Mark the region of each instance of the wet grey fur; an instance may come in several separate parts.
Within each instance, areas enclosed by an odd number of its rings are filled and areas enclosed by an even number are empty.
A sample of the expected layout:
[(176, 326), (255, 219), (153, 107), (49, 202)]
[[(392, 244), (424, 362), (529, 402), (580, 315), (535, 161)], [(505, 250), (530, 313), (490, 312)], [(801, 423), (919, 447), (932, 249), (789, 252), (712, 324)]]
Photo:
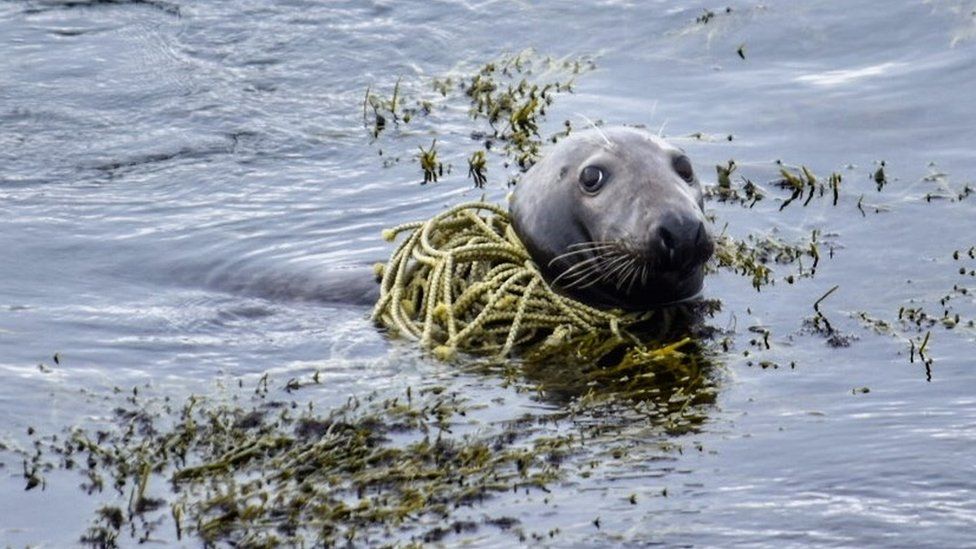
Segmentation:
[[(715, 248), (704, 217), (702, 187), (694, 175), (687, 182), (675, 169), (675, 159), (684, 155), (680, 149), (643, 130), (628, 127), (593, 128), (573, 134), (554, 146), (522, 178), (511, 197), (510, 212), (515, 230), (546, 277), (559, 291), (596, 306), (646, 309), (695, 297), (703, 289), (703, 265)], [(588, 166), (598, 166), (607, 176), (598, 193), (588, 193), (580, 184), (581, 171)], [(605, 251), (613, 257), (597, 257)]]

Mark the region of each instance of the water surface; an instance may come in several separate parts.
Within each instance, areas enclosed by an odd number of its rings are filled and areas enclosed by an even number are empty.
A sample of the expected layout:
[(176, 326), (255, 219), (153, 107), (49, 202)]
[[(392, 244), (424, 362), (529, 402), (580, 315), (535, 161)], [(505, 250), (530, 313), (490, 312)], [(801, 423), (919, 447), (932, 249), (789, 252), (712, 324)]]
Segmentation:
[[(899, 325), (899, 336), (877, 335), (852, 316), (861, 311), (894, 323), (901, 307), (920, 307), (942, 317), (940, 299), (956, 286), (973, 288), (976, 261), (951, 255), (976, 244), (974, 198), (925, 200), (927, 194), (959, 190), (974, 179), (976, 130), (976, 3), (963, 1), (753, 3), (589, 2), (584, 3), (466, 2), (77, 2), (12, 0), (0, 3), (0, 402), (0, 443), (24, 447), (28, 426), (48, 433), (109, 415), (101, 394), (138, 385), (176, 397), (215, 391), (269, 372), (282, 378), (319, 369), (328, 380), (314, 397), (325, 406), (368, 391), (398, 391), (410, 383), (443, 383), (480, 401), (500, 402), (489, 422), (559, 406), (505, 389), (492, 377), (464, 374), (385, 340), (367, 320), (368, 307), (329, 302), (322, 273), (383, 258), (390, 248), (378, 237), (382, 227), (429, 216), (447, 205), (482, 196), (463, 175), (464, 155), (446, 158), (456, 167), (441, 183), (424, 187), (412, 152), (436, 136), (443, 149), (460, 151), (471, 142), (463, 112), (436, 112), (428, 122), (373, 143), (361, 120), (365, 88), (390, 90), (399, 76), (406, 90), (424, 94), (429, 77), (469, 70), (504, 53), (531, 48), (547, 56), (593, 56), (599, 68), (580, 77), (575, 94), (559, 98), (547, 117), (550, 132), (569, 119), (645, 125), (684, 146), (705, 182), (714, 181), (714, 165), (733, 159), (759, 183), (776, 178), (778, 161), (844, 177), (839, 205), (821, 199), (781, 211), (772, 195), (752, 209), (711, 202), (710, 209), (730, 234), (771, 233), (798, 240), (818, 228), (834, 249), (813, 278), (756, 292), (745, 279), (724, 272), (708, 279), (706, 293), (724, 304), (712, 325), (735, 330), (735, 346), (723, 356), (719, 397), (700, 432), (674, 438), (683, 449), (662, 460), (607, 460), (589, 477), (570, 476), (549, 499), (538, 493), (501, 496), (466, 514), (517, 514), (527, 532), (560, 531), (543, 542), (561, 545), (772, 546), (966, 546), (976, 530), (974, 330), (931, 327), (931, 373), (909, 358), (909, 340), (925, 334)], [(0, 540), (12, 546), (75, 544), (96, 506), (69, 475), (53, 476), (45, 490), (25, 492), (18, 458), (1, 456)], [(803, 327), (813, 302), (836, 284), (840, 287), (820, 308), (853, 343), (837, 349)], [(506, 546), (518, 538), (484, 528), (467, 536), (476, 546)], [(976, 317), (972, 294), (956, 296), (948, 306), (965, 319)], [(771, 348), (763, 351), (748, 343), (759, 324), (772, 331)], [(628, 442), (634, 456), (657, 454), (658, 440)], [(502, 201), (506, 178), (492, 172), (487, 196)], [(889, 185), (879, 193), (872, 178), (883, 159)], [(384, 168), (378, 148), (402, 160)], [(707, 23), (695, 22), (708, 9), (716, 13)]]

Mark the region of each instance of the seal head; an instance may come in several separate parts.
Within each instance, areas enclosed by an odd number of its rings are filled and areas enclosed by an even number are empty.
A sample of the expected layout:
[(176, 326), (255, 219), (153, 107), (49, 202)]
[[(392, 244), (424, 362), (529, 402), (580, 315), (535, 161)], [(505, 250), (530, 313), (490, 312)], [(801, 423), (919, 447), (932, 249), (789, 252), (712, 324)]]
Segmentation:
[(561, 293), (597, 307), (645, 310), (698, 297), (703, 285), (704, 265), (715, 249), (704, 215), (702, 189), (687, 156), (680, 149), (645, 131), (628, 127), (594, 128), (576, 133), (557, 144), (521, 178), (511, 198), (510, 211), (513, 227), (549, 283)]

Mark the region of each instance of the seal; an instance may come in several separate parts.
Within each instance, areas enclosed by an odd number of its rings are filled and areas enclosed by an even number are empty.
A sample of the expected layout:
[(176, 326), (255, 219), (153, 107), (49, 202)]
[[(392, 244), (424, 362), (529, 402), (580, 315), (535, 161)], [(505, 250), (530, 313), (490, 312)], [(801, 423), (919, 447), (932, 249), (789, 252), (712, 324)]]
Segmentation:
[(689, 159), (679, 148), (645, 131), (631, 127), (592, 128), (573, 134), (558, 143), (524, 174), (512, 194), (509, 209), (513, 227), (550, 285), (560, 293), (596, 307), (646, 310), (697, 298), (703, 287), (704, 265), (715, 249), (703, 210), (703, 192)]

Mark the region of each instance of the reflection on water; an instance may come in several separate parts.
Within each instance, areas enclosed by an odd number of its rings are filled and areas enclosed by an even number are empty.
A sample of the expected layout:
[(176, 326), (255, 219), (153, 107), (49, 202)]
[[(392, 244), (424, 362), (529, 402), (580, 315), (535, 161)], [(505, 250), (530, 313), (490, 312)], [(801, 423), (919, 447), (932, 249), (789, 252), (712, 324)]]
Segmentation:
[(636, 333), (641, 334), (641, 343), (636, 345), (631, 341), (596, 336), (571, 339), (567, 344), (546, 346), (534, 349), (519, 364), (519, 372), (547, 401), (583, 415), (619, 416), (615, 423), (641, 423), (663, 427), (672, 434), (695, 432), (707, 418), (708, 405), (714, 404), (718, 392), (721, 367), (716, 354), (708, 347), (715, 343), (705, 335), (702, 316), (703, 303), (696, 306), (679, 306), (657, 311)]
[[(352, 395), (403, 395), (406, 387), (440, 387), (471, 402), (456, 434), (516, 432), (517, 443), (614, 425), (608, 434), (586, 437), (559, 461), (562, 475), (543, 490), (505, 492), (453, 511), (453, 523), (420, 525), (400, 539), (462, 540), (486, 547), (522, 538), (531, 543), (705, 545), (965, 545), (976, 523), (971, 463), (974, 331), (972, 198), (974, 122), (973, 1), (928, 2), (760, 4), (582, 3), (561, 5), (490, 2), (395, 3), (79, 2), (16, 0), (0, 4), (0, 384), (0, 446), (32, 454), (29, 430), (49, 435), (71, 425), (114, 426), (111, 410), (138, 391), (183, 404), (192, 393), (231, 400), (239, 379), (248, 393), (270, 371), (272, 401), (313, 400), (318, 411), (341, 407)], [(839, 198), (778, 209), (787, 196), (771, 185), (753, 206), (711, 202), (718, 233), (772, 235), (778, 242), (804, 243), (818, 230), (821, 258), (815, 275), (786, 280), (790, 270), (773, 264), (775, 284), (757, 292), (747, 280), (725, 273), (709, 275), (705, 294), (723, 306), (706, 324), (723, 333), (712, 351), (681, 347), (702, 369), (655, 370), (655, 387), (634, 384), (645, 371), (596, 380), (593, 369), (549, 362), (525, 365), (524, 377), (471, 375), (376, 334), (363, 307), (334, 305), (316, 297), (332, 291), (323, 273), (387, 256), (380, 230), (482, 195), (501, 203), (514, 170), (492, 156), (485, 190), (474, 190), (465, 169), (474, 142), (466, 106), (438, 100), (430, 77), (462, 74), (501, 54), (527, 48), (557, 57), (594, 56), (597, 65), (548, 108), (544, 135), (596, 121), (639, 124), (660, 131), (687, 151), (700, 175), (734, 158), (740, 176), (761, 186), (777, 177), (781, 164), (841, 175)], [(0, 452), (0, 539), (11, 545), (74, 545), (102, 503), (128, 510), (127, 497), (109, 488), (88, 498), (73, 472), (39, 471), (45, 481), (27, 492), (20, 457)], [(397, 126), (374, 142), (361, 117), (367, 87), (388, 97), (399, 77), (403, 94), (430, 98), (435, 108), (420, 123)], [(573, 397), (618, 394), (622, 389), (652, 410), (695, 409), (689, 428), (667, 436), (653, 420), (614, 421), (640, 408)], [(834, 348), (803, 327), (815, 301), (836, 286), (819, 310), (838, 332), (857, 335), (848, 348)], [(445, 176), (426, 186), (415, 154), (435, 138)], [(572, 423), (545, 422), (582, 402), (595, 403)], [(321, 382), (289, 394), (289, 380), (308, 380), (317, 371)], [(883, 160), (887, 183), (879, 193), (874, 177)]]

